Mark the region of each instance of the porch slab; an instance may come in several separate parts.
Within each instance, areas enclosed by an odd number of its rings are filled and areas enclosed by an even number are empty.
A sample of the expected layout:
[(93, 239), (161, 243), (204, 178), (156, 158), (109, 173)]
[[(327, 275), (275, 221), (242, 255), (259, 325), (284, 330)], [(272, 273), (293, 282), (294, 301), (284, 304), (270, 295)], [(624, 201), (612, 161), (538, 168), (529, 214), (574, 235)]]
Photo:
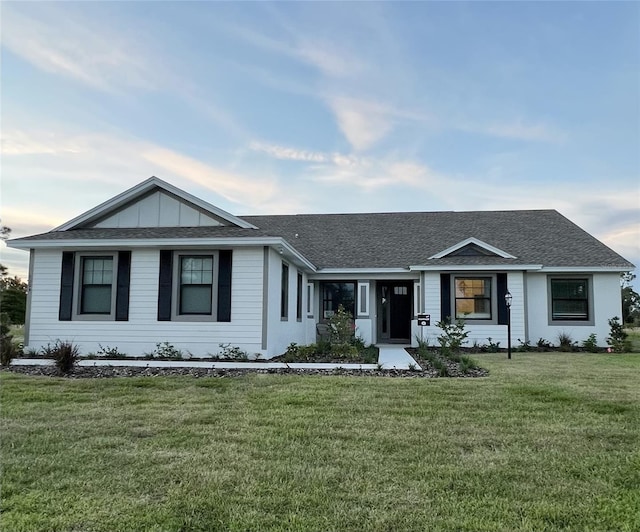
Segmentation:
[(379, 348), (379, 355), (378, 362), (382, 367), (384, 369), (410, 369), (414, 367), (419, 370), (423, 369), (404, 348), (409, 346), (400, 345), (378, 344), (375, 346)]

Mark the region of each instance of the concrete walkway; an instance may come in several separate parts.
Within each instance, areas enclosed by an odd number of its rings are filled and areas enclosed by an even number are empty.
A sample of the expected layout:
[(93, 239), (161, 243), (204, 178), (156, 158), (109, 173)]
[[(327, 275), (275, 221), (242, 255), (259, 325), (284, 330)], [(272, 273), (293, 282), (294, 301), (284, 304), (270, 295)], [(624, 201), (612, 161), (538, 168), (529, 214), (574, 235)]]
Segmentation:
[(406, 350), (404, 345), (378, 344), (379, 352), (378, 364), (381, 364), (383, 369), (409, 369), (414, 366), (417, 369), (422, 369)]

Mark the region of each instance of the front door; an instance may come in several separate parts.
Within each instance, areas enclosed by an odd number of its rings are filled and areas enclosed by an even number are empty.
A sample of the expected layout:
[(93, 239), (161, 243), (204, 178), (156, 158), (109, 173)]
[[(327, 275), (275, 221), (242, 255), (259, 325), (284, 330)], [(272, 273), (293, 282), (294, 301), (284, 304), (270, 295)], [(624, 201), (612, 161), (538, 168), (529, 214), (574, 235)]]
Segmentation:
[(411, 339), (411, 325), (413, 293), (412, 295), (413, 283), (400, 281), (396, 282), (393, 281), (389, 282), (377, 282), (377, 300), (378, 324), (377, 322), (378, 333), (377, 337), (379, 342), (388, 342), (409, 343)]

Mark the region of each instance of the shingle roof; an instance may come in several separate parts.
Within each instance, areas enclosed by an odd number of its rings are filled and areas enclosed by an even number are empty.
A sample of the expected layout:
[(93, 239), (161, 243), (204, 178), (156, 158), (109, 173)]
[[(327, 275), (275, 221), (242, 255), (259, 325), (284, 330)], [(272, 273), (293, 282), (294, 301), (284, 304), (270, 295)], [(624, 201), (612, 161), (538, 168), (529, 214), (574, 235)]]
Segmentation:
[[(237, 227), (148, 228), (122, 229), (82, 229), (51, 232), (15, 240), (23, 242), (31, 240), (91, 239), (208, 238), (239, 238), (269, 236), (283, 237), (319, 269), (334, 268), (406, 268), (413, 265), (541, 264), (545, 266), (598, 268), (607, 267), (629, 270), (635, 266), (554, 210), (524, 210), (518, 211), (431, 212), (241, 216), (259, 229), (245, 229)], [(433, 259), (428, 258), (472, 236), (512, 255), (515, 259), (496, 257), (455, 256)]]

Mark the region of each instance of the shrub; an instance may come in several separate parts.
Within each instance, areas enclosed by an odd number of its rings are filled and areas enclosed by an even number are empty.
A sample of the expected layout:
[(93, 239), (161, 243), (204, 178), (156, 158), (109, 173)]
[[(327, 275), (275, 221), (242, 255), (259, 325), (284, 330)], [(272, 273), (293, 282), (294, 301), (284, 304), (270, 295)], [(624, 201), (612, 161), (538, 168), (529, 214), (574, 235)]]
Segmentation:
[(493, 342), (491, 337), (487, 337), (488, 343), (486, 347), (485, 346), (486, 351), (494, 353), (499, 352), (500, 346), (500, 342)]
[(355, 334), (355, 330), (353, 318), (350, 312), (346, 311), (342, 305), (339, 306), (337, 310), (327, 321), (327, 325), (329, 326), (330, 340), (332, 344), (352, 344)]
[(441, 347), (441, 352), (446, 355), (458, 351), (463, 343), (465, 343), (469, 332), (464, 330), (464, 320), (458, 320), (454, 323), (451, 323), (450, 317), (436, 323), (436, 326), (442, 330), (442, 334), (437, 337)]
[(582, 344), (583, 348), (589, 352), (590, 352), (594, 353), (599, 351), (596, 334), (595, 333), (591, 333), (586, 340), (584, 340)]
[(13, 337), (9, 335), (2, 335), (0, 338), (0, 366), (6, 367), (10, 365), (13, 359), (20, 354), (20, 349), (13, 341)]
[(99, 343), (99, 348), (97, 352), (96, 351), (96, 356), (109, 359), (118, 359), (126, 357), (126, 354), (119, 352), (118, 348), (116, 347), (103, 346)]
[(527, 352), (532, 350), (532, 345), (531, 347), (530, 341), (526, 340), (524, 342), (520, 339), (518, 337), (517, 341), (518, 341), (520, 345), (516, 347), (515, 351), (522, 352)]
[(559, 346), (559, 350), (565, 352), (573, 351), (575, 344), (571, 336), (571, 334), (564, 331), (561, 331), (558, 335)]
[(50, 343), (41, 349), (43, 354), (46, 358), (52, 358), (54, 361), (56, 366), (60, 372), (65, 374), (70, 372), (75, 365), (79, 357), (79, 348), (71, 342), (58, 339), (52, 347)]
[(219, 354), (220, 358), (228, 359), (241, 360), (248, 360), (249, 356), (247, 351), (244, 350), (237, 346), (233, 346), (230, 344), (218, 344), (221, 350)]
[(548, 350), (553, 349), (553, 345), (549, 342), (543, 338), (539, 338), (537, 342), (537, 346), (539, 349)]
[(623, 326), (618, 317), (614, 317), (608, 320), (608, 323), (610, 327), (610, 336), (606, 338), (606, 342), (611, 348), (614, 353), (631, 352), (631, 343), (628, 338), (628, 334), (623, 330)]

